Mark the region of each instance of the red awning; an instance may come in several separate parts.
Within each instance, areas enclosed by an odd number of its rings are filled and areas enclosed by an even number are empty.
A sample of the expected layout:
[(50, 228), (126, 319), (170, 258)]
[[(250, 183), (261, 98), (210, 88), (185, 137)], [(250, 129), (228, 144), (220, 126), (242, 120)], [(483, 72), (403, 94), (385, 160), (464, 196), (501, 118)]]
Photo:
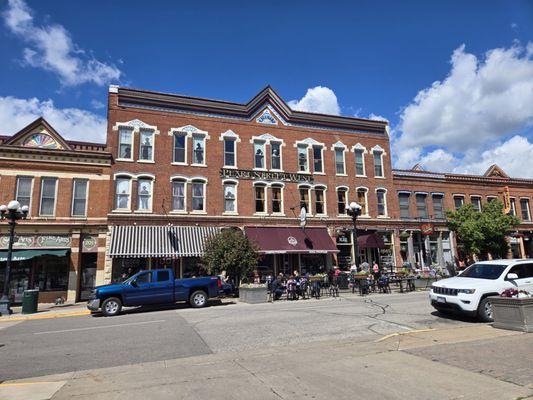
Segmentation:
[(382, 237), (374, 233), (370, 233), (372, 234), (367, 234), (358, 236), (357, 241), (359, 247), (362, 248), (384, 248), (385, 246), (384, 242)]
[(311, 227), (303, 229), (298, 227), (245, 227), (245, 233), (247, 237), (259, 247), (259, 252), (267, 254), (300, 253), (306, 253), (310, 254), (338, 252), (335, 244), (329, 234), (326, 228), (317, 228)]

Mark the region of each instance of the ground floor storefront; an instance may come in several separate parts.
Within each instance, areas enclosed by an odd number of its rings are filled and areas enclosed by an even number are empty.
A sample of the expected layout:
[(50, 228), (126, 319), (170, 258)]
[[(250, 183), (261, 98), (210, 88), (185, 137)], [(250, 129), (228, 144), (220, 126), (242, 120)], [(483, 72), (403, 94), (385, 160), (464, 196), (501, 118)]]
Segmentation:
[[(21, 303), (24, 290), (39, 289), (39, 303), (67, 302), (81, 301), (87, 299), (95, 285), (103, 283), (103, 266), (105, 255), (105, 232), (102, 228), (100, 235), (97, 228), (91, 231), (83, 231), (77, 228), (56, 229), (48, 227), (36, 227), (20, 226), (14, 240), (9, 288), (10, 300), (15, 304)], [(9, 238), (4, 232), (0, 232), (0, 288), (4, 285), (6, 263)]]

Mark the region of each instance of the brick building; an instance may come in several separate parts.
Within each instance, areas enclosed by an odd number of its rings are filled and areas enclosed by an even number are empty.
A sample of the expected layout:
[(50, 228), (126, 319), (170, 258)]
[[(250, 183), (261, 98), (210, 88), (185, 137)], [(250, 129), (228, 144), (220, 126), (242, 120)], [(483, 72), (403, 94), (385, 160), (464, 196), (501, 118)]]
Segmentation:
[[(345, 213), (345, 204), (356, 200), (365, 208), (359, 220), (359, 243), (362, 261), (380, 260), (393, 263), (397, 205), (392, 173), (387, 122), (294, 111), (268, 86), (245, 104), (211, 100), (111, 86), (109, 94), (108, 149), (114, 156), (108, 215), (110, 229), (105, 274), (106, 281), (114, 280), (139, 268), (171, 264), (178, 275), (196, 274), (204, 237), (223, 227), (238, 227), (255, 241), (264, 255), (260, 268), (262, 275), (296, 270), (316, 272), (335, 264), (348, 268), (353, 259), (351, 220)], [(299, 228), (301, 208), (306, 209), (306, 230)]]
[[(10, 294), (15, 302), (20, 302), (23, 290), (30, 288), (40, 288), (40, 302), (52, 302), (58, 298), (73, 301), (86, 299), (95, 284), (103, 283), (103, 270), (105, 258), (105, 244), (107, 228), (107, 205), (112, 157), (105, 150), (105, 144), (78, 142), (66, 140), (41, 117), (11, 137), (0, 136), (0, 204), (5, 204), (14, 199), (30, 208), (29, 219), (20, 221), (16, 229), (13, 258), (14, 262), (10, 283)], [(6, 222), (0, 222), (0, 287), (3, 287), (8, 240), (8, 227)]]

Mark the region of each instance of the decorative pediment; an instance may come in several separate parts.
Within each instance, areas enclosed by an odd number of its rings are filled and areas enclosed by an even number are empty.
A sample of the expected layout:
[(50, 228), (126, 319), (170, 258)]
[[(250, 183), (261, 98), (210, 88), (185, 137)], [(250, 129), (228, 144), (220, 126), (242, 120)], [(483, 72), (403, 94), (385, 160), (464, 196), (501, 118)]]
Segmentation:
[(222, 141), (226, 138), (233, 139), (238, 142), (240, 142), (240, 138), (238, 134), (231, 130), (228, 130), (220, 134), (220, 140)]
[(361, 152), (366, 153), (368, 152), (365, 146), (364, 146), (360, 143), (358, 143), (353, 146), (352, 147), (352, 151), (363, 151)]
[(337, 142), (333, 144), (331, 149), (333, 150), (338, 149), (345, 149), (348, 147), (345, 144), (340, 141), (337, 141)]
[(256, 119), (256, 122), (261, 124), (272, 125), (277, 125), (278, 123), (277, 119), (275, 118), (269, 108), (265, 108)]
[(280, 141), (280, 139), (279, 139), (274, 136), (270, 134), (266, 133), (259, 136), (258, 139), (269, 141)]
[(113, 128), (116, 132), (119, 128), (129, 128), (133, 130), (134, 132), (138, 132), (142, 129), (147, 130), (153, 130), (157, 135), (159, 132), (156, 126), (153, 126), (146, 123), (138, 119), (134, 119), (126, 122), (117, 122)]
[(39, 118), (24, 128), (3, 143), (4, 145), (8, 145), (55, 150), (71, 150), (71, 148), (63, 138), (44, 118)]
[(424, 169), (420, 163), (418, 163), (416, 164), (412, 167), (413, 172), (414, 171), (425, 172), (426, 170)]
[(493, 163), (487, 170), (484, 174), (485, 177), (504, 178), (509, 178), (509, 177), (498, 165), (494, 164)]
[(321, 143), (312, 138), (307, 138), (301, 141), (297, 142), (297, 144), (306, 144), (311, 146), (316, 145), (324, 146), (323, 145), (323, 143)]
[(384, 149), (379, 145), (375, 145), (371, 150), (370, 152), (373, 153), (378, 152), (383, 154), (384, 155), (386, 154), (385, 149)]

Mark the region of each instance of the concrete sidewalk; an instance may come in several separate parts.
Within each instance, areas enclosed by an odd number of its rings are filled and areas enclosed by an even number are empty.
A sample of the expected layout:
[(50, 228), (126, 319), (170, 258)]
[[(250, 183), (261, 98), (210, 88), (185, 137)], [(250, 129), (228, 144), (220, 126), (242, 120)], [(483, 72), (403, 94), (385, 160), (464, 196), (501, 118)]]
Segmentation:
[[(40, 399), (165, 399), (278, 399), (352, 399), (356, 398), (379, 399), (515, 399), (533, 396), (533, 365), (526, 372), (531, 377), (519, 384), (510, 382), (491, 375), (470, 370), (414, 354), (415, 350), (433, 349), (461, 344), (461, 352), (486, 340), (493, 341), (490, 347), (477, 346), (478, 361), (486, 371), (494, 369), (494, 362), (500, 363), (502, 357), (510, 360), (526, 355), (513, 353), (513, 347), (499, 346), (499, 342), (511, 339), (523, 345), (517, 351), (527, 346), (533, 336), (516, 332), (494, 329), (486, 324), (437, 330), (424, 330), (383, 337), (373, 336), (352, 340), (309, 343), (287, 347), (268, 347), (252, 351), (220, 353), (179, 359), (85, 371), (7, 382), (0, 386), (0, 398), (33, 400)], [(493, 357), (496, 351), (500, 358)], [(460, 358), (462, 354), (453, 354)]]
[(12, 322), (36, 319), (57, 318), (76, 316), (87, 315), (91, 312), (87, 309), (86, 302), (80, 302), (78, 303), (72, 303), (60, 305), (56, 305), (52, 303), (47, 303), (39, 304), (37, 313), (29, 314), (22, 314), (22, 307), (11, 307), (13, 314), (9, 315), (2, 315), (0, 318), (0, 322)]

